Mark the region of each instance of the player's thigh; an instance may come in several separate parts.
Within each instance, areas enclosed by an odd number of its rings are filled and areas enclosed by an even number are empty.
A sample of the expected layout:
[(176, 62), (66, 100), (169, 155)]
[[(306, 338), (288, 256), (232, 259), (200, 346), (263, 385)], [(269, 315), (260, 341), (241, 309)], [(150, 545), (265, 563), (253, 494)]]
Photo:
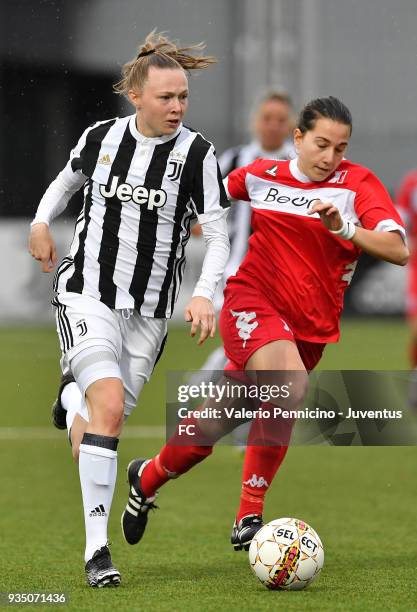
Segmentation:
[[(267, 396), (270, 389), (271, 394), (271, 403), (276, 404), (285, 409), (293, 409), (299, 406), (308, 391), (308, 374), (295, 343), (287, 340), (278, 340), (266, 344), (253, 353), (246, 365), (246, 370), (248, 374), (264, 391)], [(283, 390), (278, 393), (277, 389)]]
[(287, 340), (276, 340), (267, 343), (256, 350), (247, 361), (246, 366), (246, 370), (272, 370), (276, 371), (289, 370), (295, 370), (306, 371), (295, 342)]
[[(71, 364), (78, 354), (97, 347), (108, 356), (111, 352), (115, 357), (117, 363), (120, 359), (122, 346), (122, 340), (116, 313), (98, 300), (81, 294), (73, 293), (64, 293), (56, 296), (53, 301), (55, 308), (56, 325), (62, 353), (61, 366), (64, 371), (71, 370)], [(91, 376), (97, 368), (92, 358), (82, 364), (89, 367)], [(89, 380), (90, 385), (94, 380)]]
[[(301, 360), (299, 357), (293, 333), (284, 317), (271, 305), (265, 297), (256, 292), (250, 291), (244, 294), (237, 292), (226, 292), (226, 296), (219, 322), (219, 326), (223, 341), (226, 355), (240, 370), (256, 369), (256, 365), (261, 369), (287, 369), (300, 367)], [(268, 344), (273, 346), (268, 348)]]
[(94, 421), (98, 419), (117, 420), (117, 413), (123, 414), (124, 394), (121, 371), (119, 365), (122, 348), (122, 338), (116, 313), (101, 302), (88, 296), (72, 293), (58, 295), (54, 300), (56, 311), (57, 328), (63, 354), (61, 362), (63, 372), (71, 371), (87, 404), (90, 418)]
[(127, 320), (121, 317), (120, 321), (123, 342), (120, 368), (125, 390), (125, 417), (129, 416), (136, 405), (139, 396), (144, 384), (148, 382), (157, 363), (162, 354), (167, 339), (167, 321), (163, 319), (158, 319), (147, 317), (143, 317), (135, 311)]

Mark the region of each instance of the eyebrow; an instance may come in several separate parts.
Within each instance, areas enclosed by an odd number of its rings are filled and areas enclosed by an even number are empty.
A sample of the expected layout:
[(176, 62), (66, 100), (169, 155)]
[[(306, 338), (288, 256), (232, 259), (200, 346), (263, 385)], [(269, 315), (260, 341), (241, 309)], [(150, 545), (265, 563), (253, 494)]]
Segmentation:
[[(331, 141), (323, 136), (316, 136), (315, 139), (317, 140), (319, 139), (325, 141), (327, 143), (331, 144)], [(344, 141), (342, 142), (337, 144), (336, 146), (347, 145), (348, 145), (348, 141)]]
[[(171, 91), (159, 91), (158, 94), (161, 95), (176, 95), (175, 92)], [(179, 95), (186, 93), (187, 93), (188, 95), (189, 91), (188, 89), (183, 89), (185, 90), (181, 91)]]

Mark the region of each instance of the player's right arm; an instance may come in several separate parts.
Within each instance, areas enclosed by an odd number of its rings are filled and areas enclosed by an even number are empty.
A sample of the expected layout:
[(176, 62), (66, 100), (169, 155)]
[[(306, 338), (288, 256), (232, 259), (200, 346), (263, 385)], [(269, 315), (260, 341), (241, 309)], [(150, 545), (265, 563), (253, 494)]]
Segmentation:
[(71, 152), (69, 162), (49, 186), (41, 200), (34, 219), (31, 224), (28, 249), (33, 258), (40, 262), (41, 270), (48, 273), (53, 271), (57, 263), (56, 246), (49, 228), (51, 221), (65, 210), (71, 197), (81, 188), (87, 178), (73, 162), (80, 159), (85, 148), (87, 134), (91, 128), (84, 132), (76, 146)]

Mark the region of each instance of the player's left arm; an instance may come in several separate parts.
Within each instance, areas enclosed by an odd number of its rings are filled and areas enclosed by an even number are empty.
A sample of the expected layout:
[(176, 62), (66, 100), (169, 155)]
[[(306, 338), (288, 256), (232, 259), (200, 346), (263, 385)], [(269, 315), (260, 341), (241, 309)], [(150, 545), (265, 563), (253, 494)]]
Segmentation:
[(355, 211), (361, 223), (362, 227), (354, 225), (350, 220), (342, 218), (337, 208), (330, 202), (325, 203), (317, 200), (311, 208), (308, 214), (319, 213), (322, 222), (330, 232), (342, 239), (349, 240), (356, 246), (371, 256), (402, 266), (407, 264), (409, 256), (409, 251), (406, 244), (406, 235), (403, 223), (390, 198), (388, 193), (382, 184), (373, 174), (369, 174), (361, 184), (355, 199)]
[(402, 234), (397, 230), (391, 229), (378, 231), (374, 230), (368, 230), (357, 226), (355, 234), (351, 242), (368, 254), (379, 259), (392, 263), (403, 266), (407, 264), (409, 257), (409, 251), (404, 241)]
[(200, 326), (200, 336), (197, 344), (202, 344), (209, 336), (214, 338), (216, 327), (216, 321), (213, 300), (216, 287), (223, 274), (229, 255), (230, 248), (226, 218), (229, 205), (222, 181), (214, 150), (212, 145), (204, 158), (202, 172), (196, 174), (192, 199), (202, 231), (206, 246), (206, 250), (200, 277), (195, 287), (192, 298), (184, 312), (185, 320), (192, 323), (190, 334), (194, 337)]

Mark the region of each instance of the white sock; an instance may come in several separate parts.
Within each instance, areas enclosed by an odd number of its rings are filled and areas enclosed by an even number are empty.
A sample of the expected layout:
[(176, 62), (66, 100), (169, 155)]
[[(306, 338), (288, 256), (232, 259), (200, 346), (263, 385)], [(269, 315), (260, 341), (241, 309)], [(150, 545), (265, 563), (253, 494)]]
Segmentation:
[(80, 447), (79, 464), (79, 470), (83, 501), (86, 538), (85, 561), (90, 560), (95, 552), (108, 542), (107, 531), (108, 519), (112, 502), (116, 480), (117, 470), (117, 448), (118, 438), (85, 433)]
[(76, 382), (73, 382), (66, 385), (63, 390), (61, 396), (61, 402), (64, 408), (67, 412), (66, 419), (68, 433), (68, 437), (76, 414), (80, 414), (83, 419), (89, 422), (88, 410), (86, 405), (85, 398), (83, 398), (82, 394)]

